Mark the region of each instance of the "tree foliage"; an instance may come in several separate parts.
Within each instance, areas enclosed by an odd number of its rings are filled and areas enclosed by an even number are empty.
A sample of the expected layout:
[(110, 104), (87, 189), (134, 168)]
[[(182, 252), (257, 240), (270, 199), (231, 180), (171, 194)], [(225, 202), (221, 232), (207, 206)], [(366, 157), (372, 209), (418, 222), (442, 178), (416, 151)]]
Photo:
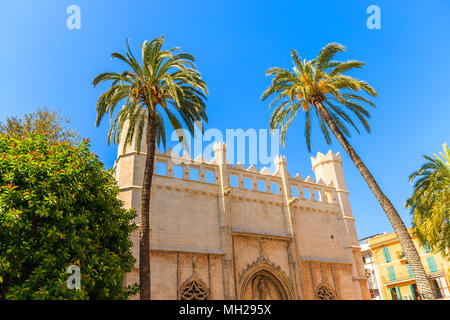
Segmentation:
[[(131, 246), (130, 233), (137, 228), (132, 222), (136, 212), (122, 208), (122, 201), (118, 200), (118, 187), (111, 170), (105, 170), (103, 164), (88, 149), (88, 139), (73, 147), (67, 142), (53, 145), (49, 139), (41, 136), (31, 135), (23, 139), (14, 138), (0, 133), (0, 299), (126, 299), (136, 288), (123, 288), (124, 271), (130, 271), (135, 262), (130, 250)], [(81, 289), (68, 289), (66, 282), (70, 275), (66, 273), (69, 265), (79, 265), (81, 273)]]
[(270, 119), (270, 129), (280, 128), (282, 142), (284, 143), (287, 130), (299, 111), (303, 109), (305, 116), (305, 137), (308, 150), (311, 151), (311, 139), (312, 117), (316, 116), (327, 144), (331, 144), (331, 137), (325, 121), (317, 107), (317, 103), (327, 110), (333, 120), (344, 135), (350, 136), (349, 124), (359, 133), (358, 128), (348, 113), (352, 113), (357, 118), (369, 133), (370, 129), (367, 119), (371, 116), (363, 104), (375, 105), (358, 92), (362, 91), (372, 96), (378, 95), (368, 83), (345, 74), (349, 70), (356, 68), (361, 68), (365, 63), (353, 60), (341, 62), (331, 60), (336, 53), (344, 51), (345, 47), (337, 43), (331, 43), (323, 48), (316, 59), (302, 61), (296, 51), (292, 50), (291, 56), (294, 64), (292, 71), (278, 67), (271, 68), (266, 72), (267, 76), (273, 75), (272, 83), (261, 96), (262, 101), (271, 96), (275, 96), (270, 105), (275, 108)]
[(414, 231), (423, 244), (427, 243), (436, 251), (450, 257), (450, 175), (450, 151), (447, 144), (443, 144), (443, 151), (440, 155), (433, 154), (433, 157), (425, 156), (426, 161), (419, 170), (410, 175), (409, 179), (411, 183), (414, 181), (414, 188), (413, 195), (407, 200), (406, 205), (410, 210), (413, 217), (413, 221)]
[(165, 148), (166, 138), (164, 116), (168, 119), (171, 126), (175, 130), (182, 129), (182, 121), (193, 135), (195, 121), (207, 121), (205, 100), (208, 92), (207, 87), (200, 74), (195, 68), (195, 57), (189, 53), (180, 52), (180, 48), (162, 49), (164, 38), (162, 36), (151, 41), (144, 41), (141, 47), (141, 64), (134, 56), (127, 42), (127, 49), (126, 56), (115, 52), (110, 57), (124, 61), (131, 70), (120, 73), (110, 72), (102, 73), (95, 78), (92, 83), (94, 87), (103, 82), (107, 81), (111, 82), (110, 88), (99, 97), (97, 104), (97, 116), (96, 125), (99, 125), (104, 116), (109, 113), (111, 119), (119, 101), (125, 102), (112, 122), (108, 136), (108, 143), (113, 142), (118, 143), (126, 121), (129, 121), (124, 147), (132, 142), (135, 135), (139, 151), (142, 138), (146, 136), (144, 131), (148, 121), (149, 116), (154, 117), (156, 140), (158, 145), (162, 142)]
[(40, 107), (36, 112), (25, 114), (23, 118), (19, 118), (15, 116), (7, 117), (5, 124), (0, 123), (0, 133), (2, 133), (23, 138), (30, 134), (36, 134), (46, 136), (50, 144), (56, 144), (62, 142), (69, 142), (72, 146), (80, 142), (80, 136), (73, 130), (69, 127), (70, 119), (61, 117), (60, 111), (52, 111), (45, 107)]

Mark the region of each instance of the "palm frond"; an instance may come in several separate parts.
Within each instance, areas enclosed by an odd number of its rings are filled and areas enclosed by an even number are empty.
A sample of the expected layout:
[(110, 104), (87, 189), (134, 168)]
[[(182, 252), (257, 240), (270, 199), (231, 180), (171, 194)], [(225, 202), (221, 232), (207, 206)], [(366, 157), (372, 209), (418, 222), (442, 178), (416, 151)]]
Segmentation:
[[(377, 93), (367, 82), (357, 79), (345, 73), (355, 68), (360, 69), (365, 63), (356, 60), (342, 61), (333, 61), (336, 54), (345, 50), (345, 47), (337, 43), (330, 43), (322, 49), (316, 59), (307, 60), (301, 59), (296, 50), (291, 51), (293, 66), (292, 71), (277, 67), (267, 69), (266, 75), (272, 77), (271, 83), (261, 95), (261, 100), (273, 97), (268, 107), (273, 110), (270, 120), (270, 129), (280, 128), (282, 142), (284, 143), (286, 132), (294, 117), (300, 109), (305, 110), (305, 137), (308, 150), (311, 151), (311, 120), (312, 116), (318, 117), (319, 125), (327, 143), (332, 141), (329, 130), (329, 125), (325, 120), (324, 116), (317, 108), (318, 105), (324, 108), (324, 112), (329, 115), (328, 120), (334, 123), (345, 136), (350, 136), (349, 128), (353, 128), (359, 134), (359, 130), (351, 116), (355, 116), (366, 131), (370, 132), (370, 127), (368, 121), (370, 114), (362, 104), (367, 104), (375, 108), (375, 104), (364, 95), (376, 97)], [(310, 109), (316, 109), (313, 114)]]
[[(105, 114), (109, 113), (111, 122), (108, 137), (108, 143), (118, 143), (124, 137), (124, 147), (136, 141), (137, 150), (140, 150), (141, 140), (147, 138), (149, 130), (147, 131), (149, 115), (155, 119), (155, 130), (157, 145), (161, 144), (166, 145), (166, 133), (164, 117), (168, 117), (170, 126), (174, 129), (179, 129), (184, 126), (193, 133), (195, 121), (207, 122), (206, 112), (207, 86), (200, 74), (195, 68), (195, 57), (191, 54), (180, 52), (179, 48), (163, 50), (164, 40), (162, 36), (150, 41), (144, 41), (141, 47), (141, 62), (136, 59), (127, 40), (126, 45), (127, 50), (125, 55), (115, 52), (110, 56), (126, 63), (131, 70), (124, 71), (120, 74), (112, 72), (101, 73), (91, 82), (95, 86), (104, 81), (111, 81), (111, 86), (99, 98), (97, 102), (97, 114), (96, 125), (99, 125)], [(124, 104), (113, 119), (112, 117), (119, 102)]]

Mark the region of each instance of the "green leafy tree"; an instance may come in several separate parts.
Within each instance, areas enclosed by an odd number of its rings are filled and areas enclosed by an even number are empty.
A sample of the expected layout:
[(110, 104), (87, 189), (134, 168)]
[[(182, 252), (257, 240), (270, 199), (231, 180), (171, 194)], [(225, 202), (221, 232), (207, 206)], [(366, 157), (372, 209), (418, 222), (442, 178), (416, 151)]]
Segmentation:
[(414, 232), (423, 244), (428, 243), (435, 251), (439, 252), (445, 256), (450, 257), (450, 227), (449, 223), (450, 219), (450, 151), (446, 143), (443, 146), (443, 152), (440, 152), (440, 156), (435, 154), (432, 157), (424, 155), (426, 161), (419, 170), (410, 175), (409, 179), (411, 183), (414, 181), (414, 188), (413, 195), (407, 200), (406, 205), (411, 211), (413, 218)]
[(61, 117), (60, 111), (52, 111), (45, 107), (41, 107), (35, 112), (25, 114), (23, 118), (19, 118), (15, 116), (7, 117), (5, 124), (0, 123), (0, 133), (2, 133), (23, 138), (30, 134), (36, 134), (46, 136), (48, 140), (51, 144), (56, 144), (62, 142), (68, 142), (72, 145), (78, 144), (81, 140), (79, 135), (69, 127), (70, 119)]
[(268, 69), (266, 75), (273, 76), (272, 83), (262, 95), (262, 100), (274, 95), (275, 97), (269, 106), (275, 108), (270, 120), (271, 129), (279, 128), (283, 144), (289, 126), (300, 110), (305, 113), (305, 137), (308, 149), (311, 152), (311, 117), (317, 117), (319, 123), (327, 144), (331, 144), (331, 132), (336, 137), (350, 157), (374, 194), (387, 216), (403, 248), (416, 279), (419, 290), (425, 298), (433, 299), (435, 296), (420, 259), (419, 255), (401, 218), (390, 201), (381, 190), (371, 173), (346, 138), (350, 136), (349, 126), (360, 132), (350, 114), (357, 117), (366, 130), (370, 133), (370, 127), (368, 123), (369, 113), (364, 105), (375, 106), (372, 102), (361, 94), (361, 92), (374, 97), (378, 95), (368, 83), (354, 78), (345, 74), (349, 70), (362, 67), (365, 63), (353, 60), (341, 62), (331, 61), (336, 53), (346, 50), (341, 44), (331, 43), (323, 48), (316, 59), (305, 61), (300, 59), (296, 51), (292, 49), (292, 57), (294, 66), (292, 71), (277, 67)]
[[(156, 144), (162, 142), (165, 148), (165, 131), (164, 116), (169, 120), (170, 126), (176, 129), (182, 129), (182, 120), (190, 132), (194, 134), (194, 124), (198, 121), (207, 121), (206, 108), (205, 102), (207, 93), (207, 86), (194, 66), (195, 58), (190, 54), (179, 52), (179, 48), (163, 50), (164, 41), (162, 36), (149, 42), (145, 41), (141, 47), (141, 62), (135, 59), (127, 42), (127, 51), (126, 56), (115, 52), (111, 56), (125, 62), (130, 70), (121, 73), (109, 72), (98, 75), (93, 81), (94, 86), (105, 81), (112, 81), (110, 88), (101, 95), (97, 103), (97, 126), (107, 112), (112, 116), (119, 102), (125, 102), (111, 124), (108, 137), (108, 142), (119, 142), (121, 134), (125, 134), (125, 142), (124, 147), (132, 142), (135, 136), (137, 141), (137, 149), (140, 150), (142, 138), (146, 140), (146, 158), (142, 190), (140, 212), (140, 244), (139, 248), (140, 284), (140, 299), (151, 299), (150, 278), (150, 228), (149, 224), (151, 188)], [(181, 122), (177, 116), (181, 117)]]
[[(118, 187), (111, 170), (105, 170), (103, 164), (88, 149), (88, 140), (84, 141), (77, 146), (71, 146), (67, 143), (51, 144), (48, 139), (41, 136), (31, 135), (23, 139), (0, 134), (0, 299), (125, 299), (136, 292), (136, 288), (123, 286), (124, 273), (131, 270), (135, 261), (132, 255), (130, 233), (137, 228), (132, 222), (135, 216), (134, 210), (124, 210), (122, 201), (118, 200)], [(79, 289), (68, 286), (67, 281), (71, 275), (66, 273), (70, 265), (76, 265), (80, 268), (81, 284)]]

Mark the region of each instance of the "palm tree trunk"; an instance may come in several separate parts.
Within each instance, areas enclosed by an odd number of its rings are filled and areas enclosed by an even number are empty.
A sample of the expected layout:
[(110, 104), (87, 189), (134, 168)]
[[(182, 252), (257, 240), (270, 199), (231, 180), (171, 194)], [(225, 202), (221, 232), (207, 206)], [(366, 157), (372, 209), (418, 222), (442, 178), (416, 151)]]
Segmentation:
[(140, 269), (140, 300), (151, 300), (150, 262), (150, 207), (151, 189), (154, 165), (156, 137), (156, 128), (154, 115), (149, 110), (148, 115), (148, 122), (146, 138), (147, 140), (147, 150), (145, 166), (141, 199), (140, 220), (140, 249), (139, 253), (140, 263), (139, 265)]
[(335, 123), (322, 103), (316, 103), (315, 106), (325, 120), (332, 131), (352, 160), (376, 197), (387, 216), (396, 234), (408, 260), (415, 278), (419, 291), (424, 299), (437, 299), (421, 261), (420, 257), (408, 231), (400, 216), (390, 201), (381, 190), (371, 173), (359, 157)]

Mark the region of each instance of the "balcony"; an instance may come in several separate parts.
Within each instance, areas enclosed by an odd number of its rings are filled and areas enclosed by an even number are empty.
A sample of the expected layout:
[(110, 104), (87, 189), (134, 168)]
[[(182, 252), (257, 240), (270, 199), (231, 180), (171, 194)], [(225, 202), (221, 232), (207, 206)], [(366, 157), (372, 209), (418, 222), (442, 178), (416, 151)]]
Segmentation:
[(414, 280), (414, 277), (411, 277), (408, 272), (396, 272), (395, 275), (395, 280), (390, 278), (388, 275), (382, 275), (382, 280), (384, 284), (387, 284), (398, 283), (413, 280)]
[(404, 252), (398, 252), (397, 255), (398, 255), (398, 259), (399, 259), (401, 263), (406, 263), (407, 261), (407, 260), (406, 256)]
[[(383, 283), (389, 285), (395, 283), (399, 283), (414, 280), (414, 279), (413, 275), (412, 278), (407, 270), (403, 272), (395, 272), (395, 280), (391, 280), (388, 274), (382, 274), (381, 278), (382, 278)], [(436, 265), (437, 269), (435, 272), (431, 272), (429, 267), (428, 266), (424, 266), (427, 274), (429, 278), (442, 275), (446, 272), (442, 264), (438, 264), (437, 267)]]

